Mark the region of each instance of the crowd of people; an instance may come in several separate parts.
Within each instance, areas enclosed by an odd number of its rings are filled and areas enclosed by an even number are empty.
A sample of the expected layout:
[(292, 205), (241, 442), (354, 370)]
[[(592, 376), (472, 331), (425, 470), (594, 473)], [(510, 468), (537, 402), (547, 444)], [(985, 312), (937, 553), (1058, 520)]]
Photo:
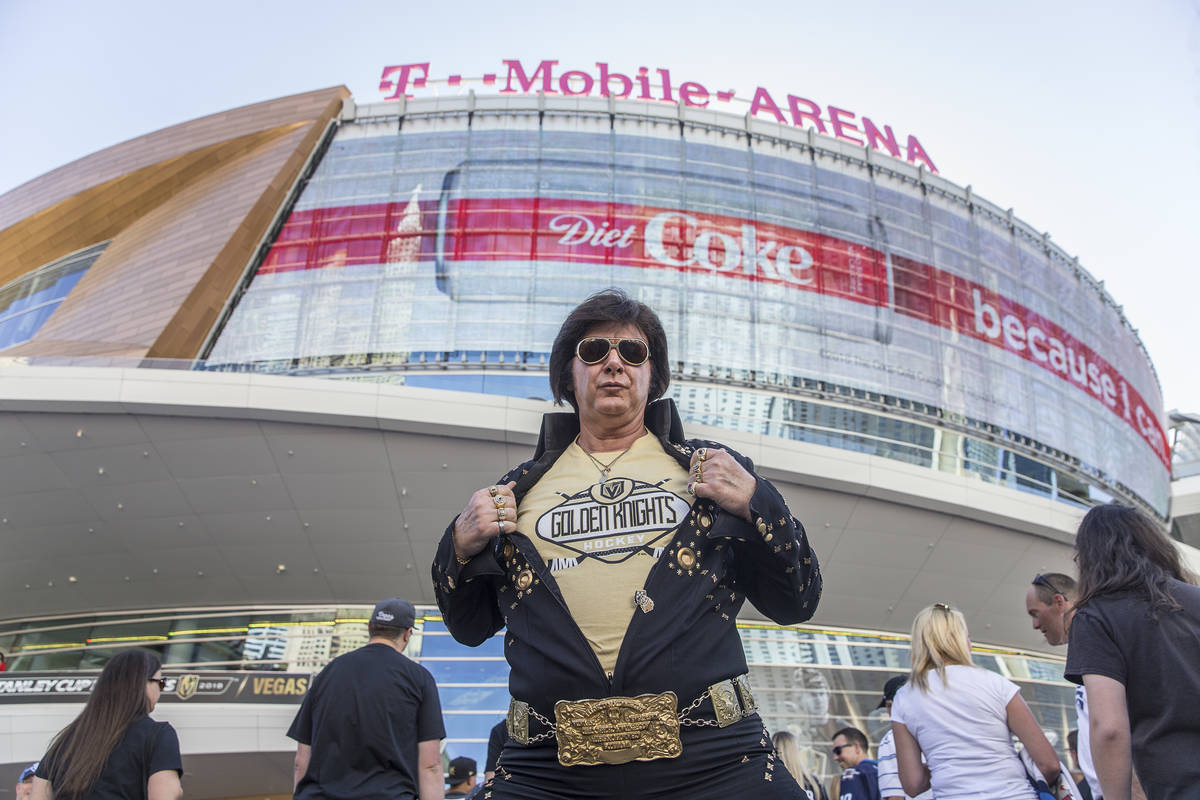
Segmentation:
[[(616, 290), (592, 296), (569, 314), (554, 343), (549, 366), (552, 391), (572, 412), (546, 415), (534, 456), (473, 494), (444, 532), (431, 572), (445, 626), (459, 642), (476, 646), (503, 629), (512, 698), (506, 719), (493, 729), (482, 783), (474, 759), (456, 757), (443, 772), (441, 742), (445, 734), (437, 688), (430, 673), (403, 654), (415, 621), (414, 607), (391, 597), (373, 608), (367, 645), (335, 659), (315, 678), (287, 734), (297, 742), (293, 794), (298, 799), (479, 797), (483, 800), (715, 800), (734, 797), (824, 800), (1038, 800), (1038, 794), (1128, 800), (1136, 790), (1152, 800), (1200, 799), (1200, 591), (1164, 532), (1135, 509), (1113, 504), (1090, 509), (1076, 534), (1077, 579), (1059, 573), (1034, 575), (1025, 597), (1026, 611), (1050, 644), (1070, 644), (1065, 677), (1078, 684), (1077, 786), (1013, 681), (973, 664), (966, 620), (952, 605), (936, 601), (915, 616), (911, 640), (911, 672), (880, 687), (891, 725), (873, 757), (867, 734), (851, 725), (830, 731), (829, 749), (842, 771), (828, 790), (809, 770), (794, 735), (768, 733), (758, 712), (735, 619), (745, 600), (780, 625), (811, 619), (821, 595), (821, 572), (803, 526), (750, 460), (716, 442), (688, 439), (666, 391), (670, 376), (666, 337), (654, 311)], [(108, 661), (85, 707), (17, 786), (37, 800), (133, 797), (174, 800), (182, 795), (180, 745), (172, 727), (149, 718), (164, 684), (158, 659), (130, 650)]]

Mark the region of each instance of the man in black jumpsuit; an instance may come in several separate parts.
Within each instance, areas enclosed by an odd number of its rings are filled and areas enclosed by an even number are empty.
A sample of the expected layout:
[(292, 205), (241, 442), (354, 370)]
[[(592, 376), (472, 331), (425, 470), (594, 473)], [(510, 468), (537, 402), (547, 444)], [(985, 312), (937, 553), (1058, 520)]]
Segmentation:
[(432, 570), (436, 596), (449, 631), (460, 642), (474, 647), (505, 627), (505, 653), (510, 666), (510, 731), (493, 780), (484, 786), (484, 800), (646, 800), (661, 798), (802, 798), (804, 793), (778, 762), (754, 703), (735, 617), (746, 599), (781, 625), (808, 620), (816, 609), (822, 587), (815, 554), (779, 492), (743, 457), (713, 442), (686, 439), (672, 401), (661, 398), (671, 377), (666, 337), (654, 312), (616, 290), (594, 296), (573, 311), (558, 334), (550, 360), (551, 389), (574, 406), (574, 413), (546, 415), (534, 457), (475, 494), (443, 536)]

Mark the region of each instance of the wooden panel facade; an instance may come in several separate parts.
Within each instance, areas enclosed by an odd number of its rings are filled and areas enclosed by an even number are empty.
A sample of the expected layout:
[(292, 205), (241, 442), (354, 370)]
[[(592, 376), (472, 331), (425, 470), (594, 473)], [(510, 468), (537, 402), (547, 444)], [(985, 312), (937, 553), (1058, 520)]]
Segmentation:
[(179, 125), (103, 150), (39, 177), (0, 197), (0, 267), (0, 287), (47, 263), (91, 244), (111, 239), (111, 244), (32, 339), (0, 352), (7, 357), (36, 355), (146, 357), (188, 359), (196, 356), (295, 180), (349, 93), (343, 86), (235, 109)]

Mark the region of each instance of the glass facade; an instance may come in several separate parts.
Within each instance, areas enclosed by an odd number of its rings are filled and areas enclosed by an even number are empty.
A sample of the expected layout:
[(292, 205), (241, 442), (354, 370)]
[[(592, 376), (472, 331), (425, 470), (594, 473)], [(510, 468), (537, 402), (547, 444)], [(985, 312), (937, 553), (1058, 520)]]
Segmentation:
[[(681, 406), (687, 419), (729, 418), (711, 408), (743, 409), (773, 395), (831, 396), (885, 413), (857, 418), (869, 436), (896, 416), (929, 415), (932, 428), (983, 429), (1009, 446), (954, 456), (1022, 477), (1017, 486), (1056, 486), (1055, 468), (1106, 493), (1135, 497), (1165, 515), (1168, 480), (1157, 380), (1136, 336), (1109, 299), (1058, 251), (1019, 225), (904, 173), (787, 141), (684, 119), (520, 108), (502, 97), (493, 106), (460, 113), (413, 101), (404, 117), (349, 121), (339, 128), (206, 353), (206, 367), (362, 377), (520, 396), (543, 396), (526, 378), (543, 367), (559, 324), (571, 308), (593, 291), (619, 285), (661, 314), (677, 378), (757, 390), (707, 390), (702, 404)], [(778, 433), (787, 436), (807, 414), (845, 414), (787, 400), (777, 403)], [(925, 434), (883, 449), (886, 457), (922, 462), (933, 443)], [(862, 449), (866, 440), (838, 433), (826, 436), (828, 445)]]
[(1171, 412), (1172, 452), (1173, 479), (1180, 479), (1200, 475), (1200, 415)]
[(0, 351), (31, 339), (70, 292), (108, 245), (104, 242), (76, 252), (45, 265), (0, 288)]
[(1200, 415), (1172, 411), (1170, 416), (1172, 440), (1172, 465), (1173, 479), (1178, 482), (1173, 485), (1174, 491), (1172, 506), (1171, 535), (1176, 539), (1191, 546), (1200, 548), (1200, 513), (1196, 513), (1195, 490), (1188, 490), (1189, 485), (1196, 483), (1196, 476), (1200, 476)]
[[(22, 672), (96, 670), (122, 648), (149, 648), (163, 659), (167, 676), (188, 672), (235, 671), (316, 672), (335, 656), (365, 644), (370, 606), (314, 606), (243, 609), (151, 611), (8, 622), (0, 632), (0, 650), (10, 655), (6, 678), (19, 678)], [(886, 714), (877, 708), (886, 679), (910, 669), (908, 637), (902, 635), (805, 625), (789, 626), (745, 621), (738, 622), (756, 700), (769, 731), (791, 730), (810, 751), (810, 759), (827, 780), (837, 768), (828, 749), (833, 732), (849, 724), (862, 729), (876, 745), (888, 724)], [(418, 608), (418, 621), (406, 653), (429, 669), (438, 684), (447, 734), (447, 756), (468, 755), (483, 764), (489, 731), (506, 713), (509, 700), (502, 633), (472, 649), (454, 642), (435, 608)], [(1062, 755), (1067, 731), (1075, 726), (1074, 689), (1062, 679), (1063, 659), (974, 645), (974, 663), (1013, 680)]]

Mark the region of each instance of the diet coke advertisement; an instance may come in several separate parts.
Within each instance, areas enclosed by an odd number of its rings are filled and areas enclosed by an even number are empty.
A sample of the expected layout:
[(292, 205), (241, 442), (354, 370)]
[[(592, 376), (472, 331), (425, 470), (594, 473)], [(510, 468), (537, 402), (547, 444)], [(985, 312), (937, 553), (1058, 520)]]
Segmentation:
[[(757, 281), (816, 292), (871, 305), (886, 305), (888, 293), (884, 255), (867, 247), (815, 233), (737, 219), (672, 210), (546, 199), (503, 201), (470, 199), (457, 202), (439, 262), (485, 259), (494, 260), (510, 258), (519, 253), (496, 249), (495, 236), (530, 225), (535, 233), (519, 244), (535, 260), (552, 260), (718, 274), (731, 280)], [(470, 288), (453, 285), (451, 271), (443, 268), (439, 274), (452, 297), (459, 297)]]
[[(495, 288), (460, 278), (456, 263), (522, 260), (576, 264), (581, 271), (595, 265), (714, 275), (726, 280), (756, 282), (797, 292), (813, 293), (907, 317), (1002, 348), (1091, 396), (1134, 429), (1165, 468), (1169, 468), (1169, 451), (1164, 430), (1139, 392), (1115, 368), (1075, 336), (1012, 299), (933, 266), (820, 233), (742, 219), (687, 211), (547, 198), (464, 198), (422, 209), (422, 216), (437, 226), (435, 237), (414, 231), (409, 237), (423, 237), (421, 251), (435, 263), (437, 286), (456, 302), (486, 301)], [(377, 259), (386, 238), (394, 250), (396, 238), (382, 230), (366, 231), (361, 226), (348, 258)], [(259, 272), (311, 268), (311, 264), (284, 263), (281, 249), (270, 254)], [(887, 344), (890, 330), (880, 314), (874, 339)], [(355, 214), (359, 219), (387, 220), (397, 209), (380, 209), (381, 214)], [(310, 224), (302, 214), (288, 224)]]
[[(591, 292), (618, 285), (659, 312), (670, 343), (672, 368), (701, 379), (754, 379), (754, 411), (730, 397), (729, 408), (746, 427), (792, 423), (769, 387), (809, 380), (857, 390), (887, 413), (882, 395), (997, 426), (1003, 433), (1056, 448), (1108, 482), (1120, 482), (1159, 509), (1166, 509), (1169, 458), (1154, 370), (1127, 322), (1078, 272), (1048, 256), (1044, 245), (948, 202), (930, 200), (896, 183), (808, 163), (781, 149), (759, 154), (731, 148), (718, 135), (678, 137), (677, 125), (655, 122), (577, 133), (575, 118), (563, 118), (563, 130), (516, 130), (503, 118), (472, 132), (425, 131), (400, 138), (384, 123), (346, 126), (285, 222), (206, 358), (209, 363), (334, 372), (379, 364), (375, 378), (475, 391), (506, 382), (518, 396), (542, 396), (533, 382), (565, 314)], [(969, 457), (982, 469), (1012, 470), (1000, 449), (981, 444)]]

